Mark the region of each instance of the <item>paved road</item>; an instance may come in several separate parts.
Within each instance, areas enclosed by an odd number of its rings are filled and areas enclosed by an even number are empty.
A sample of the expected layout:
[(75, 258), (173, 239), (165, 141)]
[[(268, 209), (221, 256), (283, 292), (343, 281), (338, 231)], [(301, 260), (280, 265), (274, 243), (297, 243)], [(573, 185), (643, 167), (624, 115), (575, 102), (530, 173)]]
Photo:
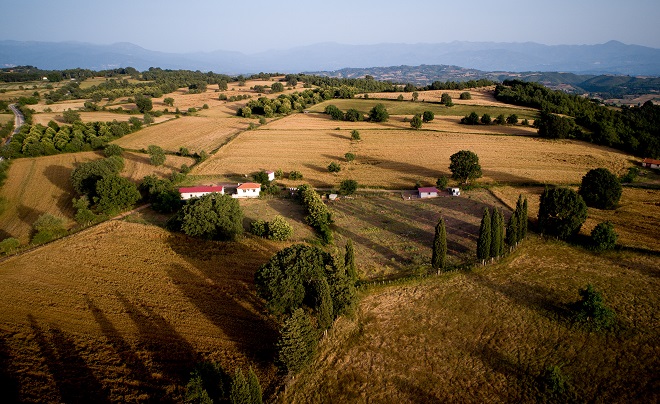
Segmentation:
[(17, 108), (16, 104), (10, 104), (9, 107), (11, 109), (15, 116), (15, 121), (14, 130), (11, 136), (9, 136), (6, 142), (7, 145), (11, 140), (13, 136), (14, 135), (18, 133), (21, 127), (24, 123), (24, 117), (20, 110)]

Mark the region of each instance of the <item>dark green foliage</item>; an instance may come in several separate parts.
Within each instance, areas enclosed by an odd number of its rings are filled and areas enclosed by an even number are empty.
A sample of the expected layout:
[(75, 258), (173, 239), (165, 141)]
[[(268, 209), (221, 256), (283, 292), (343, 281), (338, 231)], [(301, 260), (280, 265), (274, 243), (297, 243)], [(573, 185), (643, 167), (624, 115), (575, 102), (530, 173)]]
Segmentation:
[(141, 197), (136, 185), (127, 179), (116, 175), (110, 175), (99, 180), (96, 184), (96, 193), (97, 197), (94, 200), (98, 211), (108, 215), (116, 214), (122, 211), (131, 209), (133, 206)]
[(333, 303), (330, 291), (330, 287), (325, 277), (311, 280), (312, 288), (313, 307), (315, 308), (317, 315), (317, 328), (320, 330), (326, 330), (331, 327), (334, 320), (334, 312)]
[(255, 182), (259, 183), (263, 186), (262, 187), (269, 184), (270, 182), (268, 175), (265, 171), (260, 171), (252, 175)]
[(614, 209), (619, 202), (622, 192), (622, 186), (617, 176), (605, 168), (597, 168), (589, 171), (582, 179), (582, 183), (578, 192), (588, 206), (600, 209)]
[(268, 231), (268, 227), (267, 229), (268, 222), (264, 220), (257, 220), (250, 223), (250, 233), (251, 233), (256, 236), (261, 237), (267, 237)]
[(349, 179), (347, 179), (340, 182), (340, 192), (344, 195), (350, 195), (354, 193), (357, 189), (358, 187), (358, 182), (355, 180)]
[(317, 341), (317, 334), (311, 322), (309, 317), (302, 308), (294, 311), (292, 315), (285, 321), (280, 338), (277, 344), (278, 350), (277, 365), (286, 372), (295, 373), (301, 370), (311, 362), (316, 351)]
[(575, 123), (572, 119), (549, 113), (546, 111), (542, 111), (540, 117), (535, 122), (535, 126), (537, 126), (539, 135), (546, 138), (562, 139), (567, 138), (580, 138), (579, 129), (575, 124)]
[(491, 228), (491, 220), (489, 210), (485, 207), (483, 215), (481, 222), (477, 244), (477, 258), (480, 260), (485, 260), (490, 258), (491, 244), (492, 233)]
[(149, 145), (147, 149), (149, 156), (151, 164), (155, 166), (159, 166), (163, 165), (166, 159), (165, 153), (161, 147), (156, 145)]
[(410, 122), (410, 126), (414, 129), (421, 129), (422, 125), (422, 119), (420, 115), (419, 114), (415, 114), (417, 115), (414, 115)]
[(99, 218), (90, 208), (90, 202), (86, 195), (83, 195), (79, 198), (72, 198), (72, 206), (76, 209), (76, 213), (74, 217), (77, 223), (81, 225), (86, 226), (98, 220)]
[(356, 130), (352, 130), (351, 133), (351, 139), (357, 141), (361, 140), (360, 135), (360, 133)]
[(460, 123), (470, 125), (478, 125), (479, 123), (479, 117), (477, 113), (476, 112), (472, 112), (468, 115), (467, 115), (461, 119)]
[(518, 123), (518, 116), (515, 114), (510, 114), (506, 119), (506, 123), (512, 125), (514, 125)]
[(338, 108), (334, 105), (329, 105), (325, 107), (324, 113), (330, 115), (333, 120), (343, 120), (344, 118), (344, 113)]
[(350, 281), (354, 286), (358, 279), (357, 271), (357, 267), (355, 261), (355, 255), (353, 243), (351, 239), (348, 239), (345, 247), (344, 266), (347, 275)]
[(197, 373), (193, 373), (191, 377), (186, 386), (185, 399), (185, 403), (198, 404), (212, 404), (213, 401), (204, 387), (204, 382), (201, 376)]
[(445, 176), (441, 176), (443, 177), (439, 177), (436, 182), (436, 186), (438, 190), (443, 190), (447, 187), (448, 183), (448, 178)]
[(441, 103), (447, 106), (448, 107), (450, 107), (454, 105), (451, 96), (447, 93), (442, 93), (441, 96)]
[(384, 105), (379, 103), (380, 104), (377, 104), (370, 110), (369, 117), (372, 122), (384, 122), (388, 120), (389, 118), (389, 114), (386, 109)]
[(506, 119), (504, 115), (502, 114), (500, 114), (495, 118), (494, 123), (498, 125), (503, 125), (506, 123)]
[(462, 92), (459, 97), (462, 100), (470, 100), (472, 97), (470, 92)]
[(569, 398), (570, 386), (567, 379), (563, 374), (560, 367), (555, 365), (547, 367), (539, 377), (540, 391), (543, 394), (544, 402), (555, 403), (559, 403), (572, 402)]
[(597, 251), (603, 251), (612, 249), (615, 247), (618, 236), (614, 229), (614, 226), (608, 221), (599, 223), (591, 232), (591, 237), (593, 248)]
[(301, 172), (297, 171), (293, 170), (295, 171), (291, 171), (288, 176), (288, 179), (293, 180), (299, 180), (303, 178), (303, 176)]
[(348, 162), (352, 162), (355, 158), (355, 154), (350, 152), (347, 152), (344, 156), (345, 158)]
[(106, 157), (116, 156), (120, 156), (120, 158), (123, 154), (123, 148), (116, 144), (108, 144), (104, 149), (104, 153)]
[(174, 99), (170, 97), (167, 97), (163, 99), (163, 103), (171, 107), (174, 105)]
[(262, 395), (262, 389), (259, 381), (253, 369), (250, 366), (248, 373), (247, 380), (248, 384), (248, 388), (250, 395), (250, 404), (262, 404), (263, 400)]
[(197, 237), (214, 240), (232, 240), (238, 237), (243, 231), (242, 223), (243, 215), (238, 201), (229, 195), (208, 194), (198, 198), (192, 198), (182, 207), (174, 218), (171, 223), (174, 229), (178, 228), (186, 234), (193, 237)]
[(489, 125), (492, 123), (492, 120), (489, 114), (485, 113), (484, 113), (480, 119), (480, 121), (482, 124)]
[(514, 246), (519, 241), (518, 239), (519, 229), (520, 225), (518, 220), (519, 216), (515, 214), (512, 214), (506, 227), (506, 235), (505, 237), (506, 245), (510, 246)]
[(340, 172), (341, 168), (340, 164), (335, 162), (331, 162), (328, 167), (328, 171), (334, 173)]
[(595, 290), (591, 284), (588, 284), (585, 289), (580, 289), (579, 292), (581, 299), (573, 304), (573, 308), (575, 315), (575, 320), (596, 331), (608, 329), (614, 325), (615, 319), (615, 315), (613, 311), (605, 305), (601, 293)]
[[(520, 227), (519, 228), (520, 233), (519, 240), (521, 240), (526, 237), (528, 229), (529, 220), (528, 219), (528, 203), (527, 198), (524, 198), (520, 215), (519, 222)], [(519, 199), (523, 198), (520, 194)]]
[(274, 93), (280, 92), (284, 91), (284, 87), (282, 83), (276, 82), (271, 85), (271, 92)]
[(72, 171), (71, 180), (74, 190), (81, 195), (86, 195), (91, 198), (96, 195), (96, 184), (100, 179), (117, 174), (123, 170), (124, 164), (123, 158), (116, 156), (112, 156), (104, 159), (87, 162), (81, 164)]
[(267, 222), (267, 238), (272, 240), (279, 241), (283, 241), (287, 240), (292, 236), (293, 232), (293, 228), (283, 217), (278, 215), (271, 222)]
[(4, 254), (6, 255), (11, 254), (18, 250), (18, 249), (21, 245), (19, 240), (13, 237), (9, 237), (0, 241), (0, 253)]
[(542, 194), (540, 200), (540, 206), (538, 216), (538, 226), (541, 233), (554, 236), (563, 239), (567, 239), (578, 233), (587, 216), (587, 207), (581, 196), (571, 189), (565, 188), (548, 188)]
[(427, 123), (435, 119), (433, 118), (435, 117), (433, 111), (424, 111), (422, 115), (423, 122)]
[(141, 95), (137, 95), (135, 98), (135, 103), (139, 111), (144, 114), (144, 113), (152, 110), (153, 108), (153, 104), (151, 98)]
[(237, 368), (233, 376), (230, 389), (229, 400), (231, 404), (246, 404), (251, 403), (250, 391), (248, 382), (241, 369)]
[(501, 212), (495, 208), (494, 208), (491, 215), (491, 238), (490, 253), (490, 257), (496, 258), (503, 255), (504, 247), (504, 233), (503, 216)]
[(153, 197), (152, 204), (151, 208), (157, 212), (167, 214), (177, 212), (181, 207), (183, 203), (181, 199), (180, 193), (175, 189), (167, 189), (157, 194)]
[(332, 242), (332, 233), (330, 229), (330, 225), (332, 222), (332, 216), (326, 205), (322, 201), (319, 195), (308, 185), (302, 185), (297, 189), (303, 205), (308, 213), (305, 219), (306, 223), (315, 228), (321, 235), (323, 242), (327, 244)]
[(62, 116), (64, 122), (70, 124), (72, 124), (77, 121), (80, 121), (80, 115), (78, 112), (71, 109), (66, 109), (68, 110), (63, 111)]
[(435, 234), (434, 238), (431, 264), (433, 268), (437, 270), (445, 268), (446, 264), (447, 245), (446, 234), (446, 229), (444, 220), (441, 216), (435, 228)]
[(481, 177), (482, 173), (478, 157), (475, 153), (467, 150), (462, 150), (450, 156), (450, 164), (449, 169), (451, 170), (453, 178), (466, 183), (471, 180)]
[(632, 183), (636, 178), (639, 173), (639, 168), (634, 166), (629, 168), (627, 172), (621, 179), (621, 183)]
[(362, 121), (364, 120), (364, 116), (360, 112), (355, 109), (348, 109), (345, 114), (344, 116), (344, 120), (346, 121), (355, 122)]
[(34, 234), (32, 238), (32, 244), (41, 244), (66, 235), (67, 231), (64, 225), (64, 219), (46, 213), (41, 215), (33, 224)]

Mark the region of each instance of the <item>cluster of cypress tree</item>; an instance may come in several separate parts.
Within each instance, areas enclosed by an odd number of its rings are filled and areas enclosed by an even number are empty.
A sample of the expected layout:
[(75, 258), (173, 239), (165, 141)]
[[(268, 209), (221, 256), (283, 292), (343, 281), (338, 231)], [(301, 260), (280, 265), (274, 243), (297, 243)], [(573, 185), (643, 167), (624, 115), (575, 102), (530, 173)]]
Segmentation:
[(446, 236), (446, 229), (444, 220), (441, 216), (435, 228), (435, 233), (433, 245), (433, 251), (432, 258), (431, 262), (434, 269), (439, 270), (445, 268), (446, 264), (447, 245)]
[(203, 362), (198, 364), (195, 369), (191, 372), (191, 376), (186, 386), (184, 401), (190, 403), (210, 404), (214, 402), (237, 404), (261, 404), (263, 401), (263, 395), (260, 383), (253, 369), (250, 367), (246, 376), (240, 368), (236, 368), (233, 376), (227, 374), (217, 362)]
[(501, 211), (495, 208), (490, 212), (488, 208), (484, 208), (484, 213), (482, 218), (477, 246), (477, 259), (484, 261), (490, 258), (497, 258), (504, 255), (506, 245), (513, 247), (526, 236), (528, 223), (527, 216), (527, 199), (519, 195), (516, 207), (506, 227), (506, 233), (505, 235), (504, 217)]
[(266, 305), (270, 312), (283, 319), (279, 340), (277, 344), (278, 352), (277, 364), (282, 370), (297, 373), (311, 361), (315, 353), (319, 336), (332, 326), (333, 321), (339, 316), (352, 310), (356, 296), (355, 286), (357, 279), (353, 246), (349, 241), (343, 260), (315, 247), (299, 244), (281, 250), (257, 271), (255, 278), (258, 294), (266, 300)]

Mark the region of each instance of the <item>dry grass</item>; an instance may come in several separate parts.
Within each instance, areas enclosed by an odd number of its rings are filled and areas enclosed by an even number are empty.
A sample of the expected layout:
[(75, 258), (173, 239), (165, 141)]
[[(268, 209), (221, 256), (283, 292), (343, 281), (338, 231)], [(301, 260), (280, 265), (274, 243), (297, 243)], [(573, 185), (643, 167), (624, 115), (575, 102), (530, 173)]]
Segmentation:
[[(501, 107), (503, 104), (495, 99), (494, 94), (494, 87), (486, 88), (459, 90), (440, 90), (418, 91), (418, 102), (440, 102), (443, 93), (449, 94), (454, 104), (481, 106), (497, 106)], [(400, 92), (386, 92), (382, 93), (370, 93), (368, 98), (374, 98), (396, 100), (402, 94), (405, 100), (408, 101), (412, 100), (412, 93)], [(464, 92), (469, 92), (472, 98), (469, 100), (460, 100), (460, 94)], [(524, 110), (534, 111), (530, 108), (520, 108)]]
[(245, 118), (234, 117), (221, 119), (198, 117), (183, 117), (159, 125), (151, 126), (117, 140), (113, 142), (122, 147), (132, 149), (141, 149), (146, 148), (150, 145), (157, 145), (168, 151), (177, 152), (180, 147), (187, 147), (191, 153), (203, 151), (210, 152), (218, 147), (230, 137), (246, 129), (251, 121)]
[(253, 279), (255, 270), (280, 248), (279, 244), (249, 238), (237, 243), (206, 242), (172, 234), (156, 227), (133, 223), (110, 221), (27, 254), (0, 262), (0, 353), (3, 359), (0, 372), (14, 382), (5, 384), (5, 397), (15, 396), (23, 402), (182, 402), (185, 384), (195, 363), (204, 360), (218, 361), (228, 373), (238, 366), (255, 368), (268, 395), (279, 382), (273, 363), (273, 346), (276, 338), (275, 325), (263, 315), (265, 311), (254, 292)]
[[(317, 187), (335, 187), (345, 178), (355, 179), (363, 186), (391, 189), (411, 189), (417, 180), (431, 186), (440, 175), (449, 175), (449, 156), (462, 149), (472, 150), (479, 156), (484, 175), (481, 182), (531, 183), (577, 183), (590, 168), (605, 167), (620, 175), (630, 164), (630, 156), (618, 151), (581, 142), (564, 140), (556, 141), (516, 136), (487, 136), (471, 133), (454, 133), (450, 122), (441, 119), (429, 126), (437, 129), (416, 131), (400, 129), (401, 123), (395, 121), (379, 125), (365, 124), (374, 129), (361, 130), (361, 142), (350, 141), (350, 127), (344, 122), (334, 124), (331, 120), (324, 121), (314, 114), (303, 114), (277, 121), (253, 131), (243, 133), (194, 170), (197, 175), (223, 175), (248, 174), (259, 170), (280, 168), (286, 172), (293, 170), (301, 171), (308, 182)], [(342, 162), (342, 171), (337, 174), (328, 173), (327, 166), (332, 161)], [(346, 163), (343, 157), (348, 151), (358, 156), (353, 163)], [(333, 125), (342, 125), (342, 130), (322, 129)], [(390, 125), (392, 129), (385, 129), (382, 125)], [(299, 126), (310, 129), (293, 129)], [(494, 132), (499, 127), (490, 127)], [(434, 130), (448, 130), (439, 133)]]
[(10, 114), (0, 114), (0, 125), (3, 126), (9, 123), (14, 121), (14, 114), (8, 113)]
[[(68, 228), (74, 225), (73, 216), (75, 212), (71, 204), (71, 199), (75, 194), (70, 182), (70, 175), (75, 166), (83, 162), (102, 158), (101, 153), (85, 152), (86, 153), (65, 154), (36, 158), (15, 159), (11, 164), (7, 179), (0, 191), (0, 197), (3, 201), (4, 209), (0, 217), (1, 238), (16, 237), (24, 244), (28, 243), (32, 229), (32, 225), (40, 215), (47, 213), (64, 218)], [(147, 175), (154, 174), (161, 176), (169, 175), (172, 170), (178, 170), (182, 164), (192, 165), (193, 159), (167, 155), (166, 163), (158, 168), (150, 165), (148, 156), (135, 153), (124, 153), (125, 168), (121, 175), (137, 182)]]
[[(119, 122), (128, 121), (131, 117), (135, 117), (142, 119), (144, 115), (133, 115), (99, 111), (97, 112), (79, 112), (81, 121), (86, 122), (111, 122), (115, 120)], [(33, 120), (34, 124), (41, 124), (45, 126), (52, 120), (61, 125), (65, 124), (61, 113), (41, 113), (33, 115)], [(170, 115), (163, 115), (160, 117), (153, 117), (155, 123), (161, 123), (174, 118)]]
[[(559, 365), (578, 401), (629, 402), (655, 402), (658, 398), (657, 374), (659, 370), (658, 319), (655, 313), (660, 300), (659, 287), (658, 257), (632, 253), (616, 253), (596, 255), (556, 242), (544, 241), (532, 236), (511, 256), (500, 263), (472, 272), (451, 274), (402, 285), (374, 288), (364, 294), (355, 320), (341, 319), (321, 345), (319, 357), (310, 368), (289, 383), (281, 402), (292, 403), (343, 402), (534, 402), (544, 399), (539, 394), (537, 377), (549, 366)], [(590, 333), (570, 323), (567, 305), (578, 299), (577, 291), (590, 282), (604, 294), (606, 304), (616, 311), (619, 328), (611, 334)]]

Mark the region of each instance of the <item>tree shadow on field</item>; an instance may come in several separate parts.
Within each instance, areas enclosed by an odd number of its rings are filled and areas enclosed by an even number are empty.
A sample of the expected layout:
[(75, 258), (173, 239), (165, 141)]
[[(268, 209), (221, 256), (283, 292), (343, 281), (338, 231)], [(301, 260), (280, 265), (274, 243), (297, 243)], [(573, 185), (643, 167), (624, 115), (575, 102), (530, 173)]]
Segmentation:
[(267, 246), (251, 248), (239, 243), (229, 242), (225, 243), (195, 240), (182, 237), (174, 237), (169, 239), (171, 248), (180, 256), (197, 269), (199, 273), (178, 264), (172, 264), (167, 270), (170, 277), (192, 304), (230, 340), (234, 343), (245, 356), (262, 365), (267, 365), (273, 362), (275, 353), (274, 348), (278, 337), (277, 326), (264, 315), (266, 311), (263, 301), (257, 297), (254, 285), (254, 275), (259, 266), (267, 262), (275, 252)]
[(347, 135), (343, 135), (338, 133), (336, 133), (332, 132), (334, 133), (329, 133), (329, 136), (335, 137), (335, 138), (343, 140), (351, 140), (351, 137)]
[(499, 283), (495, 282), (483, 275), (478, 273), (470, 273), (470, 276), (476, 283), (502, 295), (516, 304), (526, 307), (554, 320), (567, 320), (571, 317), (571, 312), (568, 306), (561, 302), (561, 297), (556, 293), (550, 289), (542, 287), (538, 285), (509, 280), (505, 283)]
[(505, 395), (506, 401), (521, 402), (534, 402), (536, 397), (535, 382), (535, 377), (530, 373), (531, 369), (524, 368), (520, 363), (516, 363), (502, 353), (488, 345), (478, 346), (475, 345), (472, 351), (473, 354), (494, 371), (503, 375), (507, 379), (506, 387), (508, 387)]
[[(302, 164), (307, 168), (315, 171), (321, 173), (327, 173), (329, 172), (327, 166), (326, 167), (322, 167), (320, 166), (307, 163)], [(333, 159), (335, 159), (334, 155), (332, 158)]]
[[(622, 254), (610, 255), (599, 255), (596, 253), (599, 257), (605, 257), (613, 263), (614, 265), (638, 272), (643, 275), (656, 278), (660, 278), (660, 266), (641, 262), (629, 258)], [(619, 246), (617, 249), (624, 252), (632, 252), (636, 254), (648, 255), (657, 258), (655, 259), (660, 259), (660, 252), (643, 248), (635, 247)]]
[[(517, 175), (505, 172), (485, 169), (483, 171), (483, 176), (492, 178), (501, 184), (506, 184), (516, 186), (543, 186), (547, 184), (530, 178)], [(511, 207), (515, 209), (515, 206)]]
[(148, 155), (135, 152), (131, 153), (124, 153), (123, 156), (125, 160), (129, 160), (135, 163), (135, 164), (139, 164), (150, 165), (151, 163), (150, 159)]
[(166, 394), (161, 385), (162, 382), (153, 378), (151, 372), (144, 363), (142, 359), (135, 353), (133, 348), (122, 336), (112, 323), (94, 303), (89, 297), (85, 296), (85, 300), (93, 316), (101, 331), (120, 359), (122, 364), (128, 369), (131, 378), (138, 383), (132, 383), (133, 388), (142, 396), (146, 395), (151, 400), (161, 402), (165, 399)]
[(49, 371), (55, 382), (62, 402), (81, 403), (87, 402), (94, 403), (106, 403), (110, 402), (100, 383), (79, 353), (73, 341), (63, 332), (55, 327), (51, 326), (49, 332), (43, 330), (32, 315), (28, 315), (28, 320), (41, 354)]
[(197, 361), (197, 355), (192, 345), (169, 324), (166, 319), (145, 305), (138, 306), (130, 301), (119, 292), (114, 292), (138, 330), (140, 346), (149, 351), (153, 360), (163, 373), (176, 384), (185, 384), (189, 375), (189, 371)]
[(393, 380), (394, 384), (399, 392), (403, 393), (408, 396), (410, 402), (425, 403), (442, 403), (445, 402), (434, 395), (430, 393), (425, 389), (415, 384), (408, 380), (404, 379), (400, 377), (394, 377)]
[[(405, 162), (386, 159), (379, 157), (378, 158), (366, 155), (360, 155), (360, 160), (374, 161), (378, 161), (379, 168), (397, 172), (406, 175), (415, 175), (423, 177), (427, 177), (438, 178), (447, 173), (444, 173), (436, 169), (425, 166), (413, 164)], [(437, 162), (431, 162), (430, 165), (437, 165)], [(332, 156), (324, 155), (324, 157), (330, 157)], [(410, 185), (414, 185), (414, 180)]]
[(44, 212), (43, 212), (21, 204), (17, 208), (17, 216), (21, 221), (30, 226), (32, 226), (34, 223)]
[(5, 340), (4, 332), (0, 332), (0, 391), (2, 391), (2, 401), (5, 403), (15, 403), (19, 402), (19, 384), (17, 379), (11, 369), (11, 351)]
[(48, 180), (60, 190), (69, 192), (72, 191), (72, 188), (65, 185), (63, 186), (63, 177), (65, 184), (69, 184), (69, 179), (72, 171), (70, 168), (59, 165), (50, 165), (44, 169), (43, 173)]

